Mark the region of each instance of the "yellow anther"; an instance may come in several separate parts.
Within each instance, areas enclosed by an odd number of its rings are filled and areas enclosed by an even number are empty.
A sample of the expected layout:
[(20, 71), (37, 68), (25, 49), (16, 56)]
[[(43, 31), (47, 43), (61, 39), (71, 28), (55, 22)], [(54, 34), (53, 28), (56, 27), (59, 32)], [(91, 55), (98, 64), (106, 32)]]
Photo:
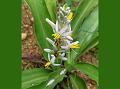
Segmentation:
[(56, 39), (59, 39), (60, 38), (60, 34), (56, 33), (51, 35)]
[(80, 48), (78, 44), (73, 44), (69, 46), (71, 47), (69, 48)]
[(68, 18), (66, 19), (71, 21), (73, 17), (73, 12), (70, 12), (67, 17)]
[(48, 62), (44, 65), (46, 69), (47, 68), (51, 65), (51, 64), (52, 63)]

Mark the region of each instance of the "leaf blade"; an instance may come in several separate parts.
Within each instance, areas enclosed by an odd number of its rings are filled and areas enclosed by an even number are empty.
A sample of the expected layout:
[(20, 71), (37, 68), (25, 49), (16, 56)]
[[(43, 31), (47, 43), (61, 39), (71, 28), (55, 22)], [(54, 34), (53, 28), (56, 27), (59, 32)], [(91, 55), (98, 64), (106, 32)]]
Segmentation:
[(80, 63), (76, 65), (75, 64), (75, 68), (81, 72), (87, 75), (88, 75), (89, 79), (90, 77), (91, 79), (96, 81), (98, 86), (99, 84), (99, 80), (98, 76), (99, 78), (98, 72), (98, 68), (96, 66), (86, 63)]
[[(77, 9), (76, 15), (75, 15), (73, 20), (72, 21), (71, 26), (72, 24), (73, 33), (74, 35), (79, 31), (77, 31), (81, 26), (83, 21), (89, 14), (98, 4), (98, 0), (83, 0), (82, 4), (79, 4), (78, 8)], [(75, 38), (76, 37), (74, 37), (74, 38)]]
[(34, 86), (38, 85), (42, 82), (48, 79), (49, 77), (48, 73), (50, 72), (46, 70), (41, 68), (35, 68), (33, 69), (26, 70), (22, 72), (22, 89), (26, 89), (31, 87)]
[(77, 54), (73, 54), (75, 53), (72, 51), (71, 52), (71, 59), (76, 59), (76, 57), (77, 57), (81, 54), (84, 49), (85, 51), (85, 49), (95, 38), (99, 36), (98, 33), (98, 28), (97, 30), (98, 26), (98, 7), (96, 7), (86, 19), (83, 23), (78, 33), (76, 40), (78, 40), (80, 45), (80, 48), (75, 50)]
[(49, 12), (50, 16), (53, 22), (54, 21), (55, 23), (56, 17), (56, 0), (45, 0), (46, 5)]
[(87, 89), (87, 87), (84, 80), (79, 77), (75, 75), (71, 75), (70, 78), (70, 79), (73, 89)]
[[(62, 70), (57, 70), (57, 71), (50, 73), (49, 78), (49, 79), (36, 86), (34, 86), (30, 88), (27, 89), (53, 89), (56, 85), (58, 83), (62, 81), (65, 76), (65, 73), (64, 75), (60, 75), (60, 71)], [(55, 80), (51, 85), (47, 86), (46, 86), (51, 79), (55, 79)]]
[(50, 46), (46, 39), (46, 37), (52, 38), (50, 37), (52, 37), (51, 34), (53, 34), (53, 30), (52, 29), (45, 20), (46, 20), (46, 18), (52, 19), (51, 18), (50, 16), (44, 0), (26, 0), (26, 1), (32, 12), (32, 14), (34, 18), (34, 27), (35, 29), (34, 30), (37, 40), (39, 44), (42, 49), (43, 53), (44, 56), (47, 60), (47, 52), (46, 54), (43, 50), (45, 48), (50, 48)]

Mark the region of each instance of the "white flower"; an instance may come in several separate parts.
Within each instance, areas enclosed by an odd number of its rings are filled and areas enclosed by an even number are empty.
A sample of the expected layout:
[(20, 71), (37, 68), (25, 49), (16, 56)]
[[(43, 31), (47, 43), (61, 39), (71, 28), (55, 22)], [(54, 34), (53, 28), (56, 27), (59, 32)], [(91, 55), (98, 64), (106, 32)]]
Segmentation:
[(46, 39), (50, 44), (54, 45), (54, 40), (53, 42), (50, 38), (46, 38)]
[(70, 43), (68, 40), (68, 45), (65, 46), (61, 46), (61, 48), (67, 50), (71, 48), (79, 48), (79, 43), (78, 45), (79, 41), (74, 42)]
[(65, 53), (61, 53), (63, 54), (60, 54), (60, 58), (64, 61), (68, 60), (67, 59), (65, 56)]
[(57, 47), (55, 46), (55, 42), (50, 39), (51, 38), (46, 38), (47, 41), (51, 44), (52, 44), (52, 45), (57, 51)]
[(46, 17), (46, 22), (48, 22), (48, 23), (52, 28), (54, 33), (58, 32), (59, 26), (58, 21), (56, 21), (56, 24), (55, 24), (47, 18)]
[(60, 58), (64, 61), (66, 61), (68, 59), (65, 57)]
[(52, 84), (55, 80), (56, 79), (51, 79), (47, 84), (46, 86), (48, 86)]
[(73, 38), (70, 36), (66, 36), (67, 39), (73, 41)]
[(46, 19), (46, 23), (47, 21), (49, 25), (53, 28), (53, 32), (55, 32), (54, 28), (55, 30), (55, 24), (47, 18)]
[(65, 55), (65, 53), (62, 53), (61, 56), (64, 57)]
[(69, 46), (61, 46), (61, 48), (65, 50), (69, 50)]
[(53, 50), (49, 49), (44, 49), (45, 52), (49, 53), (53, 53)]
[(65, 69), (61, 71), (60, 74), (61, 75), (65, 74), (66, 69)]
[(58, 19), (56, 22), (56, 24), (55, 24), (47, 18), (46, 17), (46, 22), (48, 22), (48, 23), (52, 28), (54, 33), (57, 33), (61, 35), (64, 31), (65, 33), (65, 30), (68, 28), (66, 26), (60, 30), (59, 27)]
[(56, 24), (55, 24), (47, 18), (46, 19), (46, 20), (50, 25), (53, 29), (54, 34), (51, 35), (55, 37), (54, 38), (58, 39), (59, 38), (62, 36), (63, 37), (65, 37), (71, 40), (73, 39), (69, 36), (68, 35), (70, 32), (71, 34), (71, 26), (69, 24), (65, 24), (65, 26), (61, 29), (60, 29), (58, 21), (56, 21)]
[(51, 55), (51, 57), (50, 61), (52, 65), (56, 66), (60, 66), (62, 64), (55, 64), (55, 59), (56, 59), (54, 55)]

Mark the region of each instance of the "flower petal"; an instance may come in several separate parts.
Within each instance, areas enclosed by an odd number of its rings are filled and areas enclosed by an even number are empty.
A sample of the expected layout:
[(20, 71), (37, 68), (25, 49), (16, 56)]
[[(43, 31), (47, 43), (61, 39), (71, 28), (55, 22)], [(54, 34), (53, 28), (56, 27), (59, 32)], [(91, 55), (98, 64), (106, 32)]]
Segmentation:
[(44, 51), (50, 53), (54, 51), (50, 49), (44, 49)]
[(48, 23), (52, 28), (54, 33), (55, 33), (55, 29), (54, 31), (55, 27), (55, 24), (47, 18), (46, 17), (46, 22), (48, 22)]
[(51, 64), (55, 66), (60, 66), (62, 64)]
[(61, 71), (60, 74), (61, 75), (65, 74), (66, 69), (65, 69)]
[(71, 25), (69, 23), (69, 27), (68, 31), (73, 31), (71, 29)]
[(65, 9), (64, 11), (63, 7), (60, 7), (60, 10), (65, 13)]
[(74, 39), (70, 36), (66, 36), (67, 39), (72, 41)]
[(52, 44), (55, 49), (57, 49), (57, 48), (54, 44), (54, 40), (53, 42), (50, 38), (46, 38), (47, 41), (51, 44)]
[(65, 57), (61, 57), (62, 60), (65, 61), (68, 59)]
[(50, 61), (51, 61), (52, 64), (54, 64), (55, 60), (55, 56), (53, 55), (50, 56), (52, 57)]
[(59, 34), (62, 34), (67, 30), (68, 26), (66, 25), (60, 30)]
[(57, 22), (56, 20), (56, 24), (55, 29), (57, 33), (59, 29), (59, 27), (58, 20)]
[(65, 53), (63, 53), (62, 52), (61, 57), (64, 57), (65, 55)]
[(67, 46), (61, 46), (62, 49), (67, 50), (70, 48)]
[(63, 17), (64, 15), (62, 11), (61, 10), (60, 13)]
[(80, 41), (76, 41), (72, 43), (70, 44), (78, 44), (79, 42)]

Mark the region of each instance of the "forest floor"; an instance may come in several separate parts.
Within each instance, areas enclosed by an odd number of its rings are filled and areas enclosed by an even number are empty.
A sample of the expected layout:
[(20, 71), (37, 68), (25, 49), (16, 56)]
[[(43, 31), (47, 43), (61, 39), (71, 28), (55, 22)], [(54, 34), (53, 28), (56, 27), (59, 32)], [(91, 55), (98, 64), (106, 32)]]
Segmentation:
[[(45, 61), (43, 60), (42, 53), (38, 44), (37, 45), (36, 36), (35, 38), (33, 23), (34, 25), (34, 19), (33, 19), (31, 11), (30, 11), (24, 2), (22, 4), (22, 24), (21, 29), (22, 27), (21, 35), (22, 39), (21, 37), (22, 43), (22, 70), (33, 68), (38, 67), (40, 67), (44, 65)], [(94, 65), (98, 66), (97, 50), (99, 49), (96, 48), (92, 48), (81, 56), (80, 57), (80, 61), (82, 61), (93, 64)], [(87, 81), (88, 89), (97, 89), (96, 86), (96, 85), (93, 81), (88, 78), (87, 78), (83, 75)], [(80, 76), (82, 76), (81, 74)]]

